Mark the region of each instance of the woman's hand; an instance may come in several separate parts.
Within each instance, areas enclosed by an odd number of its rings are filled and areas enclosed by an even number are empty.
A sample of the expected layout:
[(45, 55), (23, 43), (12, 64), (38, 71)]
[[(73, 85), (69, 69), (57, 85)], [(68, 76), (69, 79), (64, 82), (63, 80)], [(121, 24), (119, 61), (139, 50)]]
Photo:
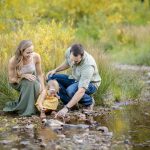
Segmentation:
[(51, 76), (55, 74), (56, 73), (56, 69), (49, 71), (46, 76), (46, 79), (48, 79), (48, 76), (51, 75)]
[(23, 78), (24, 78), (30, 81), (35, 81), (36, 80), (36, 76), (31, 74), (24, 74), (20, 77)]

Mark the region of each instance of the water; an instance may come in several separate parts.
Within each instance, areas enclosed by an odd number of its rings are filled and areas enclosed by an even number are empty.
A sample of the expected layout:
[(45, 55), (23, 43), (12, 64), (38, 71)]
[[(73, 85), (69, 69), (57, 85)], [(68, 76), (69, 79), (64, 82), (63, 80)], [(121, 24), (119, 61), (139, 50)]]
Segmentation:
[[(100, 123), (103, 127), (104, 126), (108, 127), (109, 131), (113, 133), (113, 138), (108, 138), (102, 135), (101, 135), (100, 131), (87, 131), (83, 130), (83, 131), (72, 130), (60, 131), (60, 133), (53, 132), (50, 128), (32, 128), (32, 127), (28, 129), (24, 128), (19, 128), (19, 131), (12, 131), (12, 127), (19, 124), (21, 122), (26, 125), (26, 122), (30, 122), (26, 117), (25, 120), (19, 120), (15, 118), (4, 116), (0, 117), (1, 124), (0, 125), (0, 143), (1, 149), (9, 149), (14, 148), (21, 149), (25, 148), (30, 149), (41, 149), (41, 147), (45, 147), (45, 143), (49, 142), (48, 147), (54, 146), (54, 150), (57, 146), (58, 148), (63, 147), (64, 149), (70, 147), (70, 149), (85, 149), (86, 145), (89, 150), (93, 148), (97, 150), (95, 146), (93, 147), (94, 143), (100, 150), (102, 145), (107, 150), (150, 150), (150, 105), (149, 101), (144, 103), (134, 104), (121, 107), (123, 109), (115, 110), (111, 111), (111, 113), (103, 113), (103, 115), (99, 115), (94, 117), (93, 119)], [(37, 120), (36, 121), (38, 126), (39, 121), (37, 121), (38, 117), (33, 120)], [(61, 136), (58, 139), (58, 133)], [(71, 123), (78, 123), (78, 121)], [(33, 119), (31, 117), (31, 123)], [(103, 139), (103, 141), (100, 140)]]
[(150, 103), (146, 102), (145, 103), (130, 105), (122, 107), (123, 108), (119, 110), (115, 110), (109, 115), (104, 115), (100, 117), (96, 117), (95, 119), (100, 122), (101, 122), (101, 124), (108, 127), (110, 131), (112, 131), (114, 134), (112, 141), (112, 145), (116, 145), (114, 146), (115, 148), (113, 149), (121, 149), (124, 144), (127, 146), (129, 145), (131, 150), (150, 150)]

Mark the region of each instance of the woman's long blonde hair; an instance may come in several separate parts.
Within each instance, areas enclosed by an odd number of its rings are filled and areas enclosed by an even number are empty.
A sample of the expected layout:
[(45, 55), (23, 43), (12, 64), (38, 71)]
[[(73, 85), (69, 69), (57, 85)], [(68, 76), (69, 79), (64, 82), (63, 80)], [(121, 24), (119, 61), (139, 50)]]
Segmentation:
[(17, 48), (15, 53), (15, 57), (16, 67), (15, 66), (16, 73), (18, 77), (22, 74), (21, 73), (20, 71), (23, 65), (23, 52), (29, 47), (33, 45), (32, 41), (28, 40), (22, 40), (19, 44)]

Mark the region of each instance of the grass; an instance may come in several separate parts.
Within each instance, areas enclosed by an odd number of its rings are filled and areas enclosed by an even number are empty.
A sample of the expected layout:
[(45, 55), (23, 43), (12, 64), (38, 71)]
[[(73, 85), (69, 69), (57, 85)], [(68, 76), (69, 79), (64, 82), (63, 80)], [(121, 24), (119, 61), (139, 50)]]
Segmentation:
[(143, 87), (143, 85), (140, 80), (140, 75), (127, 71), (120, 71), (115, 69), (112, 64), (113, 64), (113, 62), (106, 54), (102, 52), (102, 50), (94, 48), (94, 49), (89, 45), (88, 44), (87, 49), (91, 51), (89, 51), (93, 56), (95, 58), (98, 65), (99, 72), (102, 79), (101, 85), (100, 86), (96, 94), (94, 95), (96, 102), (97, 105), (105, 105), (109, 106), (113, 104), (116, 101), (125, 101), (129, 99), (135, 100), (133, 99), (138, 99), (141, 93), (141, 91)]
[(18, 94), (17, 93), (14, 89), (11, 88), (8, 82), (7, 74), (6, 71), (1, 71), (0, 74), (0, 100), (1, 106), (0, 104), (0, 109), (2, 109), (4, 105), (7, 101), (14, 100), (16, 99)]

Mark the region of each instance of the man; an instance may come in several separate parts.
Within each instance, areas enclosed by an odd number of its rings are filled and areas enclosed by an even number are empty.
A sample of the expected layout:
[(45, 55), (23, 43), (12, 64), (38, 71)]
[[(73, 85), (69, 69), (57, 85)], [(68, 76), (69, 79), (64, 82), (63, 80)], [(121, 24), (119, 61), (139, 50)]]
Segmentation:
[[(80, 103), (86, 107), (91, 110), (93, 109), (94, 101), (94, 100), (90, 95), (96, 92), (96, 91), (100, 85), (101, 81), (101, 78), (98, 71), (96, 63), (94, 59), (90, 54), (86, 52), (81, 44), (75, 44), (70, 47), (67, 50), (65, 54), (65, 60), (60, 66), (53, 70), (48, 72), (47, 75), (48, 81), (54, 79), (58, 81), (60, 87), (59, 94), (60, 98), (64, 104), (65, 106), (58, 112), (56, 116), (65, 116), (69, 109), (75, 105), (79, 102)], [(56, 74), (56, 73), (67, 69), (69, 68), (73, 69), (72, 70), (72, 75), (69, 76), (64, 74)]]

